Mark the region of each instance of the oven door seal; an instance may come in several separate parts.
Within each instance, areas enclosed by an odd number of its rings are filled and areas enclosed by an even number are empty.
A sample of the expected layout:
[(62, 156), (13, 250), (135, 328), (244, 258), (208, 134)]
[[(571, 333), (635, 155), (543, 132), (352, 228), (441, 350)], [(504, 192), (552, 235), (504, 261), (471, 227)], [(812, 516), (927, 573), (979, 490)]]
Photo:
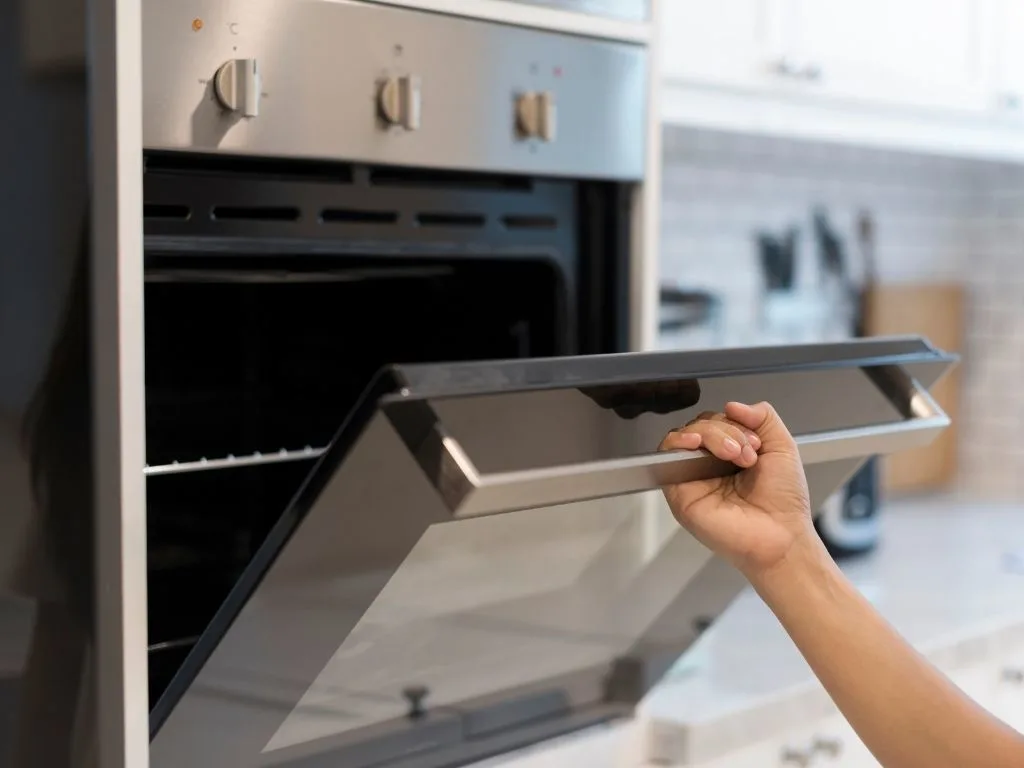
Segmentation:
[[(724, 474), (732, 469), (700, 453), (653, 453), (634, 450), (587, 461), (551, 462), (543, 466), (496, 466), (493, 457), (477, 461), (487, 438), (487, 424), (450, 418), (463, 404), (507, 397), (510, 411), (538, 396), (574, 397), (599, 418), (627, 423), (640, 413), (676, 414), (698, 403), (701, 384), (787, 376), (796, 382), (833, 372), (862, 378), (895, 417), (885, 423), (864, 415), (844, 428), (806, 429), (796, 434), (814, 496), (831, 494), (870, 456), (925, 445), (950, 423), (927, 391), (957, 360), (919, 337), (905, 337), (786, 347), (622, 355), (446, 365), (395, 366), (382, 371), (353, 410), (151, 714), (152, 761), (155, 768), (285, 765), (304, 768), (323, 766), (455, 766), (627, 714), (743, 586), (739, 576), (712, 557), (634, 641), (629, 649), (599, 668), (583, 669), (515, 694), (478, 697), (447, 711), (416, 713), (336, 738), (321, 738), (268, 754), (267, 746), (336, 651), (431, 526), (586, 500), (621, 496), (686, 478)], [(316, 622), (289, 622), (290, 601), (329, 582), (347, 583), (343, 609), (324, 611)], [(240, 667), (286, 681), (264, 699), (245, 685), (229, 691)], [(324, 538), (333, 531), (353, 537), (336, 545), (349, 556), (333, 558)], [(538, 440), (544, 422), (524, 417), (522, 439)], [(373, 510), (372, 521), (354, 516), (353, 505)], [(660, 555), (648, 567), (653, 574), (666, 566)]]

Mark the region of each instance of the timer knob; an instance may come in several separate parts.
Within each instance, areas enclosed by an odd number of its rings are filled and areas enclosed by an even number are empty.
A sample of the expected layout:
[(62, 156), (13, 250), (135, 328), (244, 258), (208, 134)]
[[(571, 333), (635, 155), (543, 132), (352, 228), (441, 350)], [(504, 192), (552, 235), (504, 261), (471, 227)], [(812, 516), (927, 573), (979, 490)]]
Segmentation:
[(521, 94), (517, 97), (515, 106), (516, 114), (516, 123), (520, 137), (526, 139), (538, 139), (545, 142), (551, 142), (555, 140), (557, 132), (557, 108), (554, 94), (547, 92), (529, 92)]
[(218, 70), (214, 78), (214, 89), (217, 99), (226, 110), (250, 118), (258, 117), (261, 91), (261, 80), (256, 59), (233, 59), (222, 65)]
[(388, 125), (401, 127), (409, 131), (417, 130), (420, 126), (421, 104), (421, 83), (419, 77), (410, 75), (386, 78), (380, 85), (377, 102), (380, 116)]

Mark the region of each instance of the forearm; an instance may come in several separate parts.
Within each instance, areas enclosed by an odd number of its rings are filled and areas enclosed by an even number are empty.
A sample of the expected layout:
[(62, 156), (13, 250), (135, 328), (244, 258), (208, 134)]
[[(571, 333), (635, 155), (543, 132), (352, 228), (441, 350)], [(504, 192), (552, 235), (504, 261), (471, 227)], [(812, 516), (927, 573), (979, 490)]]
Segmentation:
[(878, 613), (851, 584), (816, 543), (801, 548), (771, 572), (751, 577), (755, 588), (780, 621), (847, 720), (884, 768), (958, 768), (969, 765), (983, 765), (989, 768), (1014, 768), (1024, 765), (1024, 739), (964, 695), (959, 689), (921, 657)]

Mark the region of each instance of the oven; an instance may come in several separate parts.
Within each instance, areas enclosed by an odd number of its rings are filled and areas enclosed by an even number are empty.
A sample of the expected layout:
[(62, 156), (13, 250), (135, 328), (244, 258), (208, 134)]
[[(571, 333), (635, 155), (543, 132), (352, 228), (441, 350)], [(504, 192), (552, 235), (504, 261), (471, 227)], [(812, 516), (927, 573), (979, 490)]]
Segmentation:
[(772, 399), (803, 441), (813, 496), (823, 500), (870, 454), (924, 443), (947, 423), (926, 392), (951, 359), (919, 338), (734, 352), (628, 354), (634, 202), (644, 175), (648, 60), (644, 46), (367, 3), (318, 0), (200, 0), (189, 4), (144, 2), (145, 362), (151, 760), (155, 767), (436, 768), (461, 765), (626, 714), (741, 589), (740, 578), (672, 524), (656, 489), (664, 482), (729, 471), (701, 454), (652, 454), (664, 431), (729, 398)]

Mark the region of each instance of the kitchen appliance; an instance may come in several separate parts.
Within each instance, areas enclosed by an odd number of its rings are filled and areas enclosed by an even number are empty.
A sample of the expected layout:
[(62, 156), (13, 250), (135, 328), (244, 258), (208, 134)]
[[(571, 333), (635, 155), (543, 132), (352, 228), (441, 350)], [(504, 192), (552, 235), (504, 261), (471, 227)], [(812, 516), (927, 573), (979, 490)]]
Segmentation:
[(925, 443), (947, 423), (926, 390), (952, 359), (918, 339), (692, 354), (621, 354), (627, 349), (633, 204), (643, 173), (648, 55), (643, 46), (366, 3), (202, 0), (186, 5), (144, 2), (146, 415), (151, 723), (151, 762), (155, 767), (432, 768), (455, 766), (626, 714), (743, 586), (738, 576), (675, 526), (659, 499), (658, 484), (731, 470), (701, 454), (652, 452), (667, 430), (728, 399), (772, 399), (801, 439), (814, 497), (823, 499), (870, 453)]

